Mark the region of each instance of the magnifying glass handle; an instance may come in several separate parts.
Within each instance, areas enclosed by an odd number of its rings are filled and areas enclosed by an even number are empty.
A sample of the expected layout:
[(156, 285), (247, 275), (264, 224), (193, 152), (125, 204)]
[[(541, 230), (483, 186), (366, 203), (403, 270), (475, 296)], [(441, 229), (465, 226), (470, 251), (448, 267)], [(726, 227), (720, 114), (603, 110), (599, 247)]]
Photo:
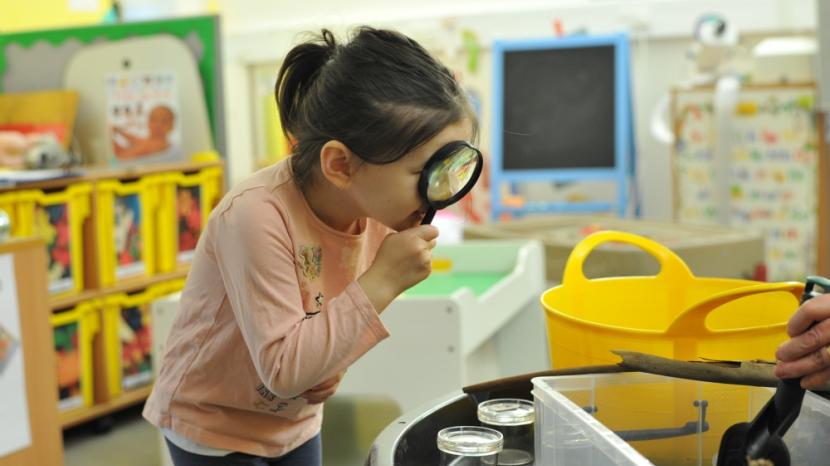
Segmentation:
[(436, 209), (430, 207), (427, 211), (422, 221), (421, 220), (421, 225), (430, 224), (432, 221), (436, 213)]

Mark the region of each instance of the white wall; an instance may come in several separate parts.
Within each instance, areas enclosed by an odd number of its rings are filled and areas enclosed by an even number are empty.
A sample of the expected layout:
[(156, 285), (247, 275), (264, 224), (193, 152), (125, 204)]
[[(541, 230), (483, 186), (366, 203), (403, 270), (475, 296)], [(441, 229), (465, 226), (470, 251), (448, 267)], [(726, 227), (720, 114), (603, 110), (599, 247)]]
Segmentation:
[[(638, 179), (643, 202), (643, 216), (653, 219), (670, 219), (672, 206), (670, 150), (651, 137), (647, 124), (655, 103), (669, 88), (688, 76), (689, 66), (684, 55), (690, 43), (694, 21), (702, 14), (716, 12), (725, 15), (743, 35), (810, 33), (816, 28), (816, 0), (545, 0), (421, 0), (417, 1), (363, 0), (308, 0), (301, 2), (262, 0), (228, 0), (215, 2), (223, 17), (226, 113), (229, 144), (228, 156), (232, 182), (237, 181), (253, 171), (254, 154), (251, 92), (246, 66), (254, 63), (277, 62), (299, 39), (297, 33), (327, 27), (341, 33), (351, 25), (366, 24), (396, 28), (412, 36), (432, 50), (452, 53), (462, 29), (473, 29), (485, 47), (495, 38), (522, 38), (551, 36), (554, 19), (559, 19), (567, 32), (585, 28), (590, 34), (624, 30), (632, 35), (633, 86), (638, 153)], [(485, 49), (480, 76), (467, 77), (489, 95), (489, 60)], [(198, 7), (199, 0), (178, 0), (176, 13), (187, 13)], [(489, 109), (485, 108), (483, 119), (483, 147), (489, 140)], [(170, 4), (161, 0), (131, 0), (136, 2)]]
[(821, 80), (819, 89), (820, 103), (823, 111), (830, 112), (830, 2), (825, 0), (818, 3), (818, 23), (816, 28), (819, 42), (819, 79)]

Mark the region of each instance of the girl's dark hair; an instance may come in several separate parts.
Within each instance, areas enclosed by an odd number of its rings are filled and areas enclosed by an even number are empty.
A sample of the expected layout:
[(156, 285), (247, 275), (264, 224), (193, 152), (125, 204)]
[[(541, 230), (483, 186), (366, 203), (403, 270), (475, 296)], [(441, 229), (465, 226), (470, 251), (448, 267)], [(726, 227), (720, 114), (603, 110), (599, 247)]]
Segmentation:
[(307, 184), (319, 161), (320, 150), (328, 140), (339, 140), (363, 160), (375, 164), (392, 163), (422, 144), (451, 124), (466, 118), (473, 124), (474, 138), (477, 133), (477, 121), (465, 94), (448, 70), (415, 41), (400, 33), (363, 26), (356, 29), (348, 43), (338, 45), (331, 31), (323, 29), (320, 35), (291, 49), (285, 58), (276, 81), (275, 94), (283, 129), (295, 142), (291, 163), (296, 181), (302, 185)]

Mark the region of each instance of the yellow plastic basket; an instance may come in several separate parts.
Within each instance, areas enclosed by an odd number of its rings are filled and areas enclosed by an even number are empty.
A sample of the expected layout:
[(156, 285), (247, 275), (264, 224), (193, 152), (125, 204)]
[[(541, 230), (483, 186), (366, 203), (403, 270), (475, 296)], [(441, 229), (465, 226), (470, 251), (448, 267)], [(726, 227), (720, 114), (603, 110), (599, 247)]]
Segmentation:
[[(623, 232), (603, 231), (588, 236), (575, 247), (566, 264), (562, 284), (545, 292), (541, 299), (545, 310), (550, 354), (553, 367), (562, 368), (616, 363), (620, 359), (609, 351), (616, 349), (629, 350), (682, 360), (710, 359), (727, 360), (773, 359), (776, 347), (786, 339), (786, 322), (798, 306), (803, 283), (764, 283), (746, 280), (695, 277), (681, 259), (667, 248), (647, 238)], [(731, 386), (712, 384), (699, 393), (665, 392), (658, 397), (648, 391), (622, 386), (613, 388), (615, 397), (629, 404), (649, 407), (634, 419), (627, 419), (625, 408), (614, 410), (600, 407), (596, 418), (618, 426), (648, 426), (656, 432), (670, 432), (699, 421), (701, 406), (708, 406), (708, 419), (714, 424), (736, 417), (734, 410), (747, 409), (747, 392)], [(609, 242), (623, 243), (640, 248), (657, 259), (661, 269), (656, 276), (641, 276), (589, 279), (583, 274), (583, 264), (594, 248)], [(690, 437), (670, 436), (631, 443), (649, 458), (672, 458)], [(713, 432), (700, 436), (700, 447), (709, 458), (718, 450), (719, 438)], [(696, 406), (678, 401), (696, 399)]]
[(103, 333), (105, 344), (108, 394), (111, 400), (124, 392), (150, 384), (154, 377), (152, 354), (152, 323), (150, 305), (153, 301), (161, 297), (182, 290), (185, 280), (179, 279), (154, 285), (139, 293), (129, 294), (122, 293), (104, 297), (102, 309)]
[(50, 294), (55, 295), (79, 292), (85, 288), (84, 277), (84, 249), (83, 224), (90, 214), (90, 199), (92, 187), (87, 181), (70, 185), (58, 191), (27, 190), (16, 192), (16, 212), (13, 222), (18, 223), (13, 232), (17, 236), (38, 236), (44, 239), (47, 248), (49, 287)]
[(221, 167), (210, 167), (191, 173), (176, 172), (163, 175), (163, 181), (160, 185), (160, 204), (158, 226), (159, 271), (166, 272), (173, 271), (180, 265), (189, 263), (199, 238), (208, 221), (209, 214), (220, 198), (223, 184), (223, 176)]
[[(766, 283), (747, 280), (695, 277), (681, 259), (667, 248), (647, 238), (623, 232), (603, 231), (588, 236), (575, 247), (566, 264), (562, 284), (545, 292), (541, 298), (546, 315), (550, 354), (553, 367), (558, 368), (614, 363), (620, 359), (609, 352), (618, 348), (678, 359), (691, 360), (698, 358), (719, 359), (774, 359), (775, 348), (787, 338), (785, 328), (788, 318), (797, 308), (803, 284), (795, 282)], [(598, 246), (610, 242), (626, 243), (642, 249), (657, 259), (661, 268), (657, 276), (589, 279), (584, 276), (582, 267), (588, 255)]]
[(96, 225), (99, 277), (101, 287), (112, 285), (123, 279), (143, 276), (147, 277), (155, 275), (157, 262), (155, 234), (155, 221), (159, 206), (158, 186), (163, 180), (163, 175), (154, 175), (141, 178), (136, 181), (124, 182), (117, 180), (104, 180), (96, 182)]
[(53, 314), (50, 318), (54, 334), (54, 347), (56, 355), (56, 365), (59, 399), (58, 408), (62, 411), (93, 405), (93, 338), (100, 328), (97, 311), (100, 305), (95, 299), (81, 303), (73, 308)]

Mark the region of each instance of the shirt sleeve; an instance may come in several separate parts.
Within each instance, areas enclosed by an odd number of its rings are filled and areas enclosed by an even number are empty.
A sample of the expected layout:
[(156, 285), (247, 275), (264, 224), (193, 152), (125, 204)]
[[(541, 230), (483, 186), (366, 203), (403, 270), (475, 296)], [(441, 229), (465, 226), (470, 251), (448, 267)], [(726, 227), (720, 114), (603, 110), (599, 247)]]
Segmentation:
[(351, 282), (342, 293), (329, 301), (325, 310), (313, 318), (306, 319), (295, 266), (294, 251), (286, 221), (273, 196), (264, 189), (256, 188), (239, 193), (216, 218), (213, 250), (229, 302), (256, 370), (263, 383), (280, 398), (288, 399), (296, 396), (343, 370), (389, 334), (358, 282)]

